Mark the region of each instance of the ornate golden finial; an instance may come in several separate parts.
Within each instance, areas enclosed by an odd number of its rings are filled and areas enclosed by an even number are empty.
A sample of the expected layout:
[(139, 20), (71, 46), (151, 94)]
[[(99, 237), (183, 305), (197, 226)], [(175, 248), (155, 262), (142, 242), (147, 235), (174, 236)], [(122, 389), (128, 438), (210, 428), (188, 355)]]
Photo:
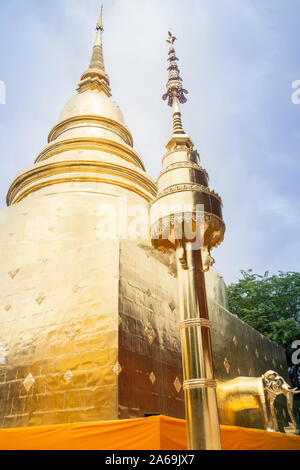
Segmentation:
[(169, 30), (167, 42), (170, 44), (169, 56), (168, 61), (171, 63), (168, 69), (169, 73), (169, 79), (167, 85), (167, 93), (163, 95), (163, 100), (166, 100), (168, 97), (168, 105), (173, 107), (173, 134), (184, 134), (181, 119), (181, 113), (179, 103), (185, 103), (187, 100), (184, 94), (188, 94), (188, 91), (183, 88), (182, 83), (182, 79), (180, 76), (180, 71), (177, 65), (177, 61), (179, 60), (176, 56), (174, 47), (174, 43), (177, 39)]
[(168, 33), (169, 37), (167, 41), (166, 42), (172, 45), (173, 45), (176, 40), (178, 39), (172, 35), (170, 31)]
[(180, 71), (177, 64), (178, 59), (176, 55), (174, 47), (174, 42), (178, 39), (170, 33), (171, 32), (168, 32), (168, 37), (167, 41), (170, 45), (169, 56), (168, 61), (171, 63), (168, 69), (169, 73), (169, 79), (167, 85), (167, 93), (163, 95), (163, 100), (166, 100), (168, 97), (168, 105), (173, 106), (175, 96), (179, 102), (183, 104), (187, 101), (186, 97), (183, 95), (188, 94), (188, 91), (183, 88), (182, 83), (182, 79), (180, 76)]
[(111, 96), (110, 85), (109, 79), (105, 71), (103, 56), (102, 35), (104, 30), (103, 23), (103, 5), (102, 5), (99, 19), (96, 26), (97, 34), (89, 67), (86, 72), (82, 75), (81, 80), (79, 84), (78, 91), (80, 92), (84, 91), (88, 88), (97, 88), (102, 90), (109, 96)]

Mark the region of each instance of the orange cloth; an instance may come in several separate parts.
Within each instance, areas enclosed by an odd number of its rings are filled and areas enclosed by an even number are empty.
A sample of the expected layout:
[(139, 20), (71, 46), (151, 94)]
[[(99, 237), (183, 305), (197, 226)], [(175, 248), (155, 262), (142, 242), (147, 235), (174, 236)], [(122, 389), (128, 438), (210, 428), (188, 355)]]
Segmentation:
[[(33, 427), (0, 430), (0, 450), (187, 450), (186, 425), (185, 421), (162, 416), (153, 416), (153, 417), (131, 420), (112, 421)], [(224, 450), (300, 450), (300, 437), (251, 429), (228, 426), (221, 426), (222, 446)]]

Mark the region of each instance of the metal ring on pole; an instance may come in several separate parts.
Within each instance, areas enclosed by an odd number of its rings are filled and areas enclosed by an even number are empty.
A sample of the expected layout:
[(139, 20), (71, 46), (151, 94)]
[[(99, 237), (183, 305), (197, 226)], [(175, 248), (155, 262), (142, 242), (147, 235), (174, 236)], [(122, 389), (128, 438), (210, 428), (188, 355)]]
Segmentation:
[(183, 389), (186, 390), (188, 390), (198, 388), (208, 388), (206, 387), (216, 388), (217, 386), (217, 384), (215, 380), (211, 379), (194, 379), (190, 380), (184, 381), (183, 385)]
[(181, 322), (180, 323), (179, 325), (180, 329), (189, 328), (187, 327), (197, 326), (211, 328), (211, 324), (210, 320), (201, 318), (194, 318), (192, 319), (188, 319)]

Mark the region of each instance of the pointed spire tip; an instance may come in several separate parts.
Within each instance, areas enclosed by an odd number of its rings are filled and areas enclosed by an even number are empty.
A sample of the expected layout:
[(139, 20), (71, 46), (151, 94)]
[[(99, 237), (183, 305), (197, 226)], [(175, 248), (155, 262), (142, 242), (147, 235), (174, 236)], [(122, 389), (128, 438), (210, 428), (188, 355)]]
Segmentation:
[(100, 16), (98, 22), (96, 26), (96, 29), (99, 30), (104, 31), (103, 22), (103, 4), (101, 5), (101, 9)]
[(174, 42), (178, 39), (175, 36), (174, 37), (170, 31), (168, 33), (168, 40), (166, 42), (172, 45), (174, 44)]

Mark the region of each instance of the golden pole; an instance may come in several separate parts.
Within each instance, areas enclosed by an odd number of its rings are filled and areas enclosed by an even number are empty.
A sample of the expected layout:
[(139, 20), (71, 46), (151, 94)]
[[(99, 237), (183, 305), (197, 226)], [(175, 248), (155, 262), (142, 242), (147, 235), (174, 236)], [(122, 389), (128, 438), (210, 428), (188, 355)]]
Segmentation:
[(214, 377), (209, 315), (208, 311), (204, 275), (202, 267), (202, 257), (201, 250), (192, 250), (190, 243), (185, 243), (186, 262), (184, 267), (178, 260), (178, 274), (180, 290), (181, 316), (181, 338), (185, 399), (189, 449), (194, 450), (221, 450), (220, 428), (217, 405), (216, 384)]
[[(209, 317), (207, 303), (204, 273), (215, 261), (210, 257), (210, 251), (221, 243), (224, 237), (225, 227), (222, 217), (222, 200), (217, 194), (209, 189), (207, 172), (200, 166), (200, 159), (188, 134), (183, 130), (181, 118), (180, 104), (186, 103), (188, 91), (183, 87), (174, 46), (176, 39), (169, 31), (167, 41), (170, 46), (168, 57), (169, 67), (169, 79), (167, 85), (167, 92), (162, 96), (173, 110), (173, 134), (166, 146), (167, 152), (163, 158), (163, 170), (158, 179), (158, 193), (151, 205), (152, 245), (164, 252), (175, 249), (178, 262), (178, 272), (181, 309), (181, 340), (187, 425), (189, 446), (190, 450), (221, 450), (221, 444), (216, 391), (216, 384), (214, 377)], [(199, 214), (203, 216), (203, 225), (199, 227), (197, 223)], [(189, 238), (191, 233), (196, 235), (196, 243)], [(203, 248), (198, 243), (202, 238)]]

